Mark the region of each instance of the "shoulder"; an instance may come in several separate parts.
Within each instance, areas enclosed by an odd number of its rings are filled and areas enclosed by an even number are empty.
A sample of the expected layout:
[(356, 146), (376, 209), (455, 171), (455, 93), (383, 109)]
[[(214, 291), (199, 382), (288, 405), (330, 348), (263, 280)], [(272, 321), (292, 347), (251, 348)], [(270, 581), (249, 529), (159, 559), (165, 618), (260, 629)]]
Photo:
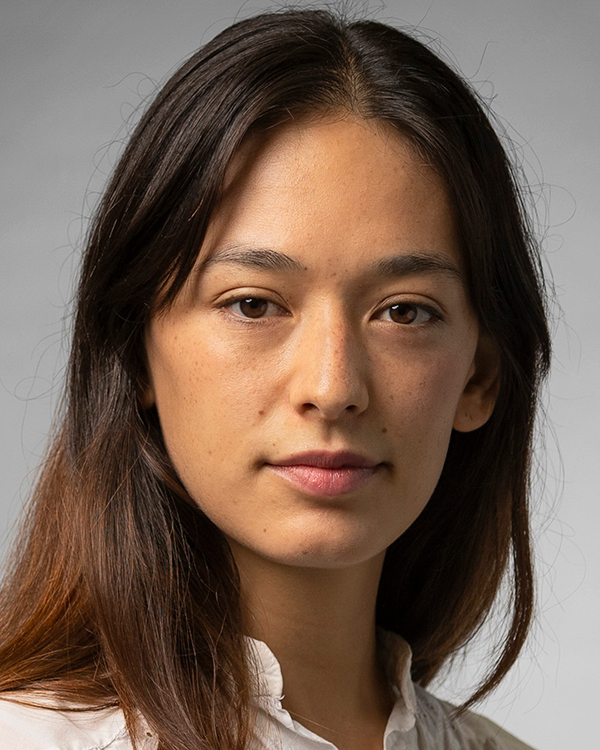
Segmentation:
[(455, 706), (438, 699), (419, 686), (415, 685), (417, 705), (417, 731), (423, 738), (423, 746), (442, 747), (446, 750), (534, 750), (524, 743), (487, 718), (470, 711), (466, 712), (457, 719), (454, 715)]
[(98, 711), (81, 710), (77, 711), (58, 710), (49, 700), (37, 701), (38, 705), (27, 705), (20, 701), (35, 700), (30, 696), (20, 694), (0, 695), (0, 737), (3, 750), (133, 750), (126, 728), (123, 713), (118, 709), (106, 709)]

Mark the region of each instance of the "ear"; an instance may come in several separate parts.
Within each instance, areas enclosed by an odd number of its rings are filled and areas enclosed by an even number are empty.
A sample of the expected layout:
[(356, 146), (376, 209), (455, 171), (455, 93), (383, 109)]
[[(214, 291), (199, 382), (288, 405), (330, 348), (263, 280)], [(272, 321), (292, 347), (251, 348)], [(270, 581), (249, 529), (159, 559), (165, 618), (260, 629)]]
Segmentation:
[(458, 404), (453, 425), (454, 429), (461, 432), (469, 432), (477, 429), (487, 422), (493, 411), (497, 399), (500, 382), (500, 358), (497, 346), (488, 335), (481, 333), (476, 351), (466, 384)]
[(153, 386), (150, 379), (146, 374), (138, 378), (136, 388), (139, 402), (143, 410), (149, 409), (155, 405), (156, 400)]

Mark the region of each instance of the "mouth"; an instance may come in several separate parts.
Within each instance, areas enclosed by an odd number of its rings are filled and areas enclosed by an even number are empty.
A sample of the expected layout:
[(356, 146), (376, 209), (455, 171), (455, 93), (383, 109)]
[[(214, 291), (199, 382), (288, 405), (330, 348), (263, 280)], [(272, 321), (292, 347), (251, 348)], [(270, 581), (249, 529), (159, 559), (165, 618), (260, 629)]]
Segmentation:
[(330, 497), (344, 495), (356, 490), (366, 484), (385, 465), (360, 454), (348, 451), (331, 452), (313, 451), (287, 457), (276, 462), (266, 464), (269, 469), (305, 493), (317, 496), (326, 496)]

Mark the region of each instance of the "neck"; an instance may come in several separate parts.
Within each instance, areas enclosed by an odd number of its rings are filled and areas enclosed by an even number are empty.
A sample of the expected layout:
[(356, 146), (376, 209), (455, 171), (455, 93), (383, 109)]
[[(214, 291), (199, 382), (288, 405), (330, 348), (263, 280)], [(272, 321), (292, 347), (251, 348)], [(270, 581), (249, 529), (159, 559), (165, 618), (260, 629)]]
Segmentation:
[(352, 567), (337, 569), (321, 569), (282, 565), (267, 560), (231, 543), (240, 574), (248, 634), (266, 643), (276, 656), (282, 668), (285, 690), (283, 705), (297, 721), (342, 749), (381, 747), (383, 732), (394, 700), (376, 653), (375, 603), (384, 554)]

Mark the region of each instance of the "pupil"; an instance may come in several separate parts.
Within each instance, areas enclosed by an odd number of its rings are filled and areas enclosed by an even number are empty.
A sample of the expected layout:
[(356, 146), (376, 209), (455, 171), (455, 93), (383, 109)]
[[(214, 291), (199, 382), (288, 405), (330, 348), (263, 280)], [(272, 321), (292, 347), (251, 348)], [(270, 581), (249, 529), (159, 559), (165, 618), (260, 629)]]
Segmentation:
[(245, 316), (253, 318), (259, 318), (266, 310), (268, 302), (265, 300), (258, 298), (250, 298), (240, 301), (240, 309)]
[(395, 304), (390, 309), (390, 315), (396, 322), (407, 323), (413, 322), (417, 315), (415, 307), (411, 305), (403, 304)]

